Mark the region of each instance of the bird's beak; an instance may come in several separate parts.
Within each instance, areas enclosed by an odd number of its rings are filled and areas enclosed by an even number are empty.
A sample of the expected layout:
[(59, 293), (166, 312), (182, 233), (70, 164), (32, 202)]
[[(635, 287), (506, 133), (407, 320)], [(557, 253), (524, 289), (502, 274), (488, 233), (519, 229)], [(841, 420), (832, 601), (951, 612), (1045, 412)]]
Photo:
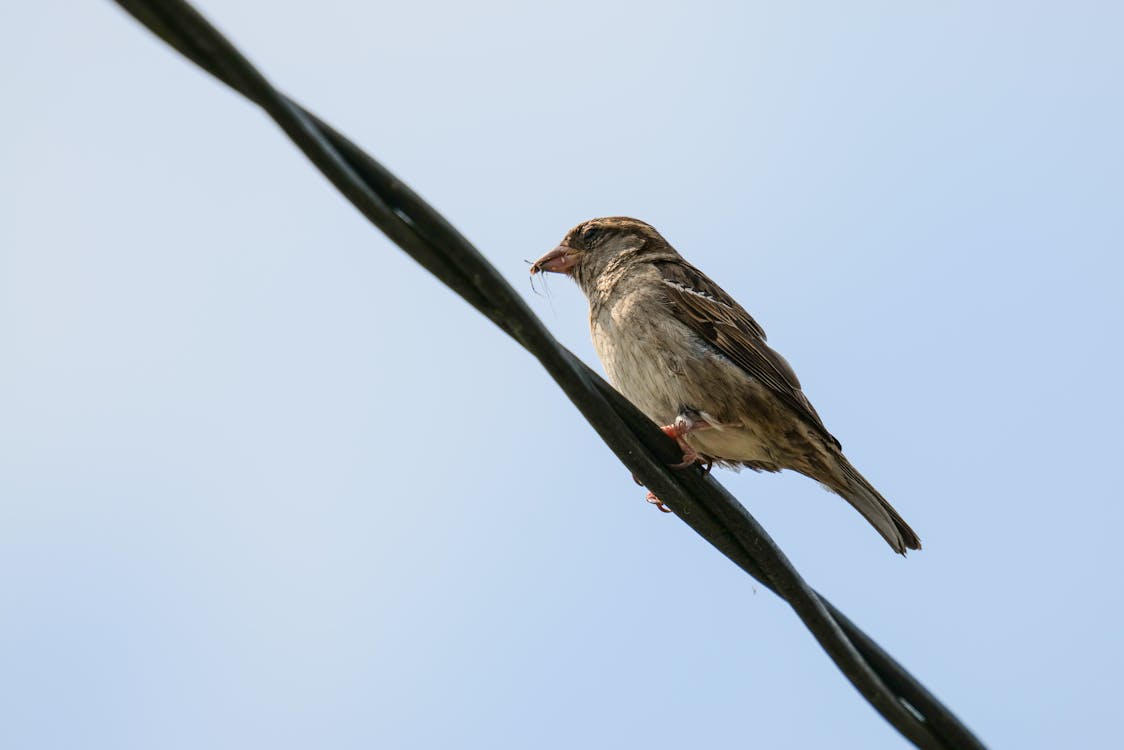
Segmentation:
[(543, 272), (549, 272), (569, 274), (577, 263), (581, 252), (565, 245), (560, 245), (550, 251), (533, 263), (530, 268), (531, 275)]

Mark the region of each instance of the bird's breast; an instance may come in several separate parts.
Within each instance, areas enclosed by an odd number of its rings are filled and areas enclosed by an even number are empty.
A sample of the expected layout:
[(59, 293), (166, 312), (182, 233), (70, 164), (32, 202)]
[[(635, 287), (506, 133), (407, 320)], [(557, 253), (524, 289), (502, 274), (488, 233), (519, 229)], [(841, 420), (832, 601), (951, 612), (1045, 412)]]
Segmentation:
[(698, 359), (701, 341), (696, 335), (669, 315), (660, 302), (635, 295), (630, 295), (613, 303), (602, 306), (591, 313), (591, 333), (594, 346), (609, 379), (617, 389), (650, 418), (662, 424), (669, 424), (684, 406), (692, 406), (691, 370), (693, 358)]

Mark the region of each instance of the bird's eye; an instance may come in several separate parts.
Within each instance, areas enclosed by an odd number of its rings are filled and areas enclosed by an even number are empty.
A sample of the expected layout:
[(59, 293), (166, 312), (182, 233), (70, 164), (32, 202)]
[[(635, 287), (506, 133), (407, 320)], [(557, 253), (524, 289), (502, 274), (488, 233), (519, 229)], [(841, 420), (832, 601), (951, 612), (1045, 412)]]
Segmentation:
[(595, 242), (602, 234), (603, 230), (598, 227), (591, 227), (583, 230), (582, 237), (583, 243), (588, 246)]

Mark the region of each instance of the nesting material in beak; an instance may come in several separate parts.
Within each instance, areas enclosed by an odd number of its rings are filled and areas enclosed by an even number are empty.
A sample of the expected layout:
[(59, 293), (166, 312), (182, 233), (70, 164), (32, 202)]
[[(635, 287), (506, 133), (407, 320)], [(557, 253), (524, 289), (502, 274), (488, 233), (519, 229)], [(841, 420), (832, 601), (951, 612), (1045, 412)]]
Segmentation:
[(560, 245), (550, 251), (533, 263), (530, 268), (531, 275), (543, 272), (563, 273), (568, 275), (577, 263), (579, 252), (565, 245)]

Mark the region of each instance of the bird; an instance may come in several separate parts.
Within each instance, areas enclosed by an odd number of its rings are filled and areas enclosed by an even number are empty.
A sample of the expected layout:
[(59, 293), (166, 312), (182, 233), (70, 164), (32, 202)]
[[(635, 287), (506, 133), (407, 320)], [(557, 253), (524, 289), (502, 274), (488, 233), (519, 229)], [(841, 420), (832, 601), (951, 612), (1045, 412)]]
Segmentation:
[[(727, 292), (681, 256), (654, 227), (636, 218), (619, 216), (590, 219), (572, 228), (559, 245), (531, 264), (530, 274), (555, 273), (572, 277), (587, 298), (592, 342), (611, 384), (677, 442), (684, 455), (677, 469), (697, 464), (769, 472), (792, 470), (815, 480), (853, 506), (899, 555), (922, 547), (919, 537), (881, 494), (844, 456), (840, 442), (827, 430), (788, 362), (767, 344), (765, 330)], [(649, 500), (666, 509), (650, 492)]]

